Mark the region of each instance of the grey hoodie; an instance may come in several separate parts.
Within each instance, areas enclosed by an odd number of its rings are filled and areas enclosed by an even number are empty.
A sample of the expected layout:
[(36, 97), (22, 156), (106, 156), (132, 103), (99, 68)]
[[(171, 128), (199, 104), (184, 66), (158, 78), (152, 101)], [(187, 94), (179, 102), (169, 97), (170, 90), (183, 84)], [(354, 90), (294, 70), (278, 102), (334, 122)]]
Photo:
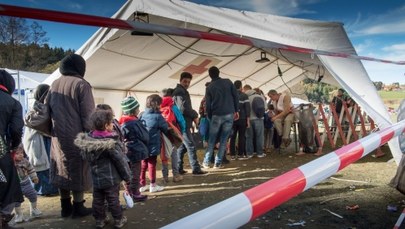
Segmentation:
[[(246, 95), (248, 96), (250, 104), (250, 120), (252, 120), (259, 119), (256, 115), (253, 109), (253, 102), (254, 98), (259, 97), (263, 102), (265, 105), (265, 101), (261, 95), (257, 94), (255, 90), (252, 89), (245, 92)], [(263, 117), (260, 119), (264, 119)]]

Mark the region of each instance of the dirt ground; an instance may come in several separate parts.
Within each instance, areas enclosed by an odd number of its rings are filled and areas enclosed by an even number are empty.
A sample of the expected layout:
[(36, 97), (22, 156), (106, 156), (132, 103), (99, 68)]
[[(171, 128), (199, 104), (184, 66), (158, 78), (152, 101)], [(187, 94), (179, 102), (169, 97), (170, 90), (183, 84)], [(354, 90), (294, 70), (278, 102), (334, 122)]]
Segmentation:
[[(387, 185), (396, 172), (396, 166), (394, 162), (388, 162), (391, 158), (388, 147), (384, 146), (385, 156), (381, 158), (373, 158), (370, 154), (336, 174), (310, 189), (240, 228), (253, 229), (266, 228), (298, 228), (302, 226), (289, 226), (288, 224), (304, 220), (306, 228), (393, 228), (404, 207), (404, 196), (400, 193)], [(223, 169), (215, 171), (210, 170), (207, 176), (198, 177), (190, 175), (191, 170), (188, 166), (188, 173), (180, 183), (169, 183), (163, 192), (155, 194), (148, 194), (150, 199), (143, 203), (137, 203), (133, 208), (123, 211), (129, 220), (127, 228), (159, 228), (235, 195), (299, 166), (317, 158), (313, 155), (295, 156), (293, 143), (290, 147), (279, 152), (271, 152), (264, 158), (254, 158), (244, 161), (232, 161)], [(38, 204), (44, 215), (39, 218), (20, 224), (18, 224), (26, 228), (94, 228), (95, 219), (91, 216), (80, 219), (61, 219), (60, 214), (60, 207), (59, 196), (55, 197), (39, 197)], [(90, 207), (92, 199), (88, 192), (85, 205)], [(27, 216), (28, 214), (28, 199), (23, 204)], [(358, 210), (349, 210), (345, 207), (358, 205)], [(396, 207), (398, 211), (390, 211), (386, 208), (391, 205)], [(344, 218), (340, 218), (323, 209), (328, 209)], [(199, 158), (202, 159), (203, 152), (199, 150)], [(325, 148), (324, 153), (331, 152)], [(159, 178), (162, 172), (157, 171)], [(105, 228), (112, 228), (111, 224)], [(125, 204), (123, 200), (121, 195), (122, 204)]]

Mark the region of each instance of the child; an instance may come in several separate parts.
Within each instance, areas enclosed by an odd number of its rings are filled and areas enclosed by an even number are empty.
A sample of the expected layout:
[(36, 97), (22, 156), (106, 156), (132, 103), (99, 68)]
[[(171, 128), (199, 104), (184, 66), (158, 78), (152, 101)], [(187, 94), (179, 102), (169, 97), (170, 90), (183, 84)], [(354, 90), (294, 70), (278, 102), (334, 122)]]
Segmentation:
[(74, 141), (75, 145), (80, 148), (83, 159), (89, 161), (91, 166), (93, 185), (93, 201), (92, 203), (93, 215), (96, 221), (96, 228), (103, 228), (108, 222), (105, 209), (105, 201), (107, 201), (109, 209), (114, 219), (114, 228), (121, 228), (126, 224), (127, 218), (123, 215), (119, 199), (120, 184), (122, 180), (130, 182), (130, 169), (127, 161), (122, 155), (122, 151), (119, 143), (118, 136), (113, 130), (113, 115), (111, 111), (97, 109), (90, 117), (90, 121), (92, 125), (92, 130), (89, 134), (84, 133), (80, 133)]
[[(21, 143), (14, 152), (12, 156), (14, 160), (15, 166), (17, 170), (20, 181), (21, 188), (23, 195), (29, 199), (30, 203), (30, 217), (38, 217), (43, 214), (37, 207), (37, 193), (31, 184), (30, 179), (36, 185), (39, 181), (37, 175), (34, 168), (27, 158), (24, 157), (24, 151), (23, 146)], [(15, 223), (20, 223), (24, 221), (24, 219), (21, 207), (21, 203), (17, 202), (15, 208)]]
[[(119, 121), (114, 118), (113, 121), (113, 129), (119, 137), (118, 140), (123, 143), (124, 143), (124, 138), (123, 133), (120, 126)], [(106, 104), (97, 104), (96, 107), (96, 109), (105, 110), (112, 112), (112, 113), (114, 117), (114, 113), (110, 105)], [(126, 153), (126, 149), (127, 148), (123, 147), (124, 152)]]
[[(168, 88), (163, 90), (162, 91), (162, 103), (160, 106), (160, 110), (162, 113), (162, 115), (168, 123), (172, 124), (173, 128), (177, 128), (181, 133), (185, 133), (186, 126), (184, 118), (177, 106), (174, 103), (172, 96), (173, 89)], [(179, 174), (178, 164), (178, 160), (177, 150), (173, 147), (171, 154), (173, 179), (173, 182), (178, 182), (183, 180), (183, 176)], [(161, 154), (162, 166), (162, 170), (163, 178), (166, 183), (169, 182), (168, 173), (168, 158), (163, 150)]]
[(273, 141), (273, 133), (274, 135), (273, 123), (271, 119), (275, 114), (274, 107), (271, 103), (268, 103), (267, 107), (268, 109), (264, 117), (264, 146), (265, 152), (270, 152)]
[(130, 183), (125, 186), (132, 198), (135, 202), (144, 201), (147, 199), (147, 195), (142, 195), (139, 190), (140, 184), (141, 161), (149, 156), (147, 145), (149, 140), (149, 134), (148, 132), (137, 116), (139, 113), (139, 103), (134, 97), (130, 96), (124, 99), (121, 103), (123, 114), (119, 121), (119, 123), (123, 132), (124, 140), (127, 150), (127, 156), (130, 161), (130, 167), (132, 174), (132, 178)]
[(162, 102), (162, 98), (157, 94), (153, 94), (147, 97), (146, 105), (146, 109), (142, 115), (141, 120), (145, 121), (146, 127), (149, 133), (149, 141), (148, 145), (149, 153), (149, 158), (142, 160), (141, 175), (140, 180), (141, 186), (140, 191), (143, 192), (149, 188), (146, 185), (146, 172), (148, 169), (148, 173), (150, 182), (149, 190), (151, 193), (156, 192), (163, 191), (165, 188), (156, 184), (156, 169), (157, 157), (160, 153), (161, 145), (161, 141), (160, 134), (162, 130), (166, 134), (168, 130), (168, 125), (166, 121), (163, 117), (160, 111), (160, 106)]

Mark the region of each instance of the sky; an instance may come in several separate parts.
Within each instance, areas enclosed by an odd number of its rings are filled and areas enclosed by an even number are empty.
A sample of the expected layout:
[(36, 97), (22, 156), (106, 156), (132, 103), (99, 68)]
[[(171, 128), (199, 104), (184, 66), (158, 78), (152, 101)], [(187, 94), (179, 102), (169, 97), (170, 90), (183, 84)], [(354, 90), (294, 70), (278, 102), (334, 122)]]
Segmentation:
[[(358, 54), (357, 55), (390, 60), (405, 61), (405, 0), (399, 0), (388, 1), (376, 0), (281, 0), (188, 0), (196, 3), (240, 10), (245, 10), (290, 17), (325, 21), (342, 22), (345, 29)], [(127, 1), (124, 0), (66, 0), (62, 1), (48, 0), (0, 0), (1, 4), (20, 6), (101, 16), (110, 17)], [(98, 28), (94, 27), (42, 21), (37, 21), (46, 33), (51, 47), (59, 47), (78, 50), (91, 36)], [(405, 85), (405, 66), (367, 61), (362, 61), (372, 81), (381, 81), (386, 84), (397, 82)]]

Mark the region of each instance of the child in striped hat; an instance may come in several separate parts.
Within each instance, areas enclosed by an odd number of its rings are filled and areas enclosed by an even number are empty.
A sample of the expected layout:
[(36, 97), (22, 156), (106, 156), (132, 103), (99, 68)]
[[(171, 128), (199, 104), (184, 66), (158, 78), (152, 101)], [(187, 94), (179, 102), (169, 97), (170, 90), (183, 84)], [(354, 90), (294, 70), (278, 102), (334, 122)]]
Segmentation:
[(147, 145), (149, 141), (149, 136), (148, 132), (145, 127), (142, 123), (138, 118), (139, 110), (139, 103), (134, 97), (130, 96), (124, 99), (121, 103), (123, 114), (119, 120), (124, 137), (124, 141), (127, 149), (127, 156), (130, 161), (130, 166), (132, 173), (132, 177), (129, 185), (126, 185), (126, 189), (129, 193), (135, 202), (144, 201), (147, 199), (147, 195), (142, 195), (139, 190), (140, 186), (141, 161), (149, 156)]

